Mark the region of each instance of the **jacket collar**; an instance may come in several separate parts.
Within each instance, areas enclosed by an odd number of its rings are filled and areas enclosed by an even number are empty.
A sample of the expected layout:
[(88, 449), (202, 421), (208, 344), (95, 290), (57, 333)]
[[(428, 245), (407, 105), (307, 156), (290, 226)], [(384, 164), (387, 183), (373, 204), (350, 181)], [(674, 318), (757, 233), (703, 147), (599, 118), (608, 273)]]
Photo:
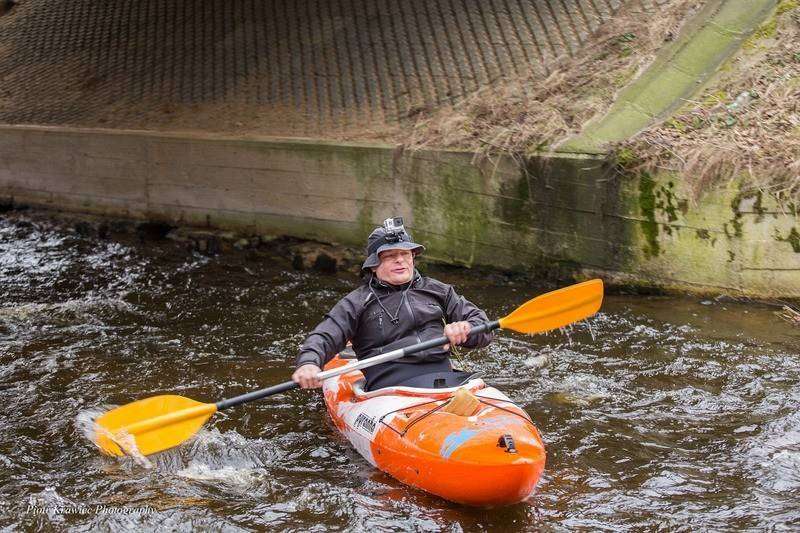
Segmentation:
[(390, 292), (401, 291), (417, 284), (422, 277), (418, 270), (414, 268), (414, 272), (410, 281), (401, 285), (393, 285), (380, 280), (373, 273), (368, 283), (374, 288), (380, 288)]

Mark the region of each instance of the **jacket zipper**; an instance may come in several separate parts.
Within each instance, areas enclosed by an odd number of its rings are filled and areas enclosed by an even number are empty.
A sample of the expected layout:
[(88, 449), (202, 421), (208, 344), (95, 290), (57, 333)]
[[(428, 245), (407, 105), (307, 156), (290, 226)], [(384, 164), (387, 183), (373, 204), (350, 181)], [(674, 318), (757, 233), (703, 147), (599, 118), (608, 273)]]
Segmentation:
[(418, 328), (416, 322), (416, 318), (413, 311), (412, 307), (410, 306), (408, 293), (406, 294), (405, 301), (406, 306), (408, 309), (412, 318), (412, 321), (418, 344), (422, 342), (422, 341), (419, 335)]

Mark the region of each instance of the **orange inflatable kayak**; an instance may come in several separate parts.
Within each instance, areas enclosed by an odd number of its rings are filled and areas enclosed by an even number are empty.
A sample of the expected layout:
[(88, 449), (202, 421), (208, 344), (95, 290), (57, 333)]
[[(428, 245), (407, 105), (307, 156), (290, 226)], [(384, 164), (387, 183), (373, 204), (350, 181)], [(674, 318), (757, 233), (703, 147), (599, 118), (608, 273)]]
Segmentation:
[[(324, 381), (323, 390), (327, 408), (336, 426), (368, 462), (402, 482), (455, 502), (476, 506), (500, 506), (519, 502), (531, 495), (544, 468), (545, 450), (538, 431), (527, 414), (500, 391), (475, 378), (462, 385), (477, 398), (478, 404), (468, 417), (443, 410), (459, 388), (428, 389), (405, 387), (390, 387), (369, 392), (363, 390), (363, 374), (359, 369)], [(328, 370), (345, 365), (349, 361), (337, 356), (324, 367)]]

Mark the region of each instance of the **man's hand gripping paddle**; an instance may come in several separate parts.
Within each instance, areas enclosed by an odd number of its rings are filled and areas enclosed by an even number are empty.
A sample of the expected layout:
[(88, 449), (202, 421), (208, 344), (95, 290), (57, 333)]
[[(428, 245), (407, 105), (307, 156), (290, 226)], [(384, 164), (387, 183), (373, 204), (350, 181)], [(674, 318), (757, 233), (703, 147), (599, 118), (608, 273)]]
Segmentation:
[[(203, 403), (177, 395), (160, 395), (133, 402), (109, 411), (95, 421), (95, 443), (105, 453), (116, 456), (124, 455), (124, 450), (135, 451), (145, 456), (177, 446), (194, 435), (212, 414), (220, 410), (287, 391), (298, 387), (297, 382), (288, 382), (213, 403)], [(528, 334), (543, 333), (592, 316), (599, 310), (603, 297), (603, 283), (599, 278), (546, 293), (528, 301), (503, 318), (474, 327), (470, 335), (500, 328)], [(396, 359), (447, 343), (447, 337), (437, 338), (319, 373), (318, 378), (322, 380)]]

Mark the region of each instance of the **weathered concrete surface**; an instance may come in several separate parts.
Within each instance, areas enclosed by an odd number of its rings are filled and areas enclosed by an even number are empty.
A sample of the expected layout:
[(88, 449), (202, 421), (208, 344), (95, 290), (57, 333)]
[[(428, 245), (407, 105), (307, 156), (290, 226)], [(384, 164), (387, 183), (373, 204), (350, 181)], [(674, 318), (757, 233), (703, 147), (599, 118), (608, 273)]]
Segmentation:
[(341, 130), (369, 131), (375, 127), (413, 121), (420, 111), (452, 103), (501, 80), (524, 78), (544, 79), (560, 62), (593, 45), (593, 36), (620, 9), (638, 11), (644, 18), (675, 2), (672, 0), (344, 0), (340, 2), (304, 0), (24, 0), (0, 21), (0, 123), (127, 127), (173, 130), (176, 117), (187, 130), (236, 131), (236, 121), (269, 135), (332, 135)]
[(717, 70), (742, 44), (777, 6), (779, 0), (710, 0), (706, 5), (683, 30), (681, 36), (671, 45), (664, 48), (652, 65), (633, 82), (623, 90), (609, 111), (598, 120), (587, 123), (580, 135), (562, 144), (558, 152), (587, 153), (604, 153), (610, 143), (622, 141), (634, 135), (656, 121), (665, 119), (701, 88)]
[(453, 151), (402, 152), (390, 147), (273, 139), (242, 140), (207, 136), (31, 127), (1, 127), (0, 132), (0, 200), (51, 208), (236, 230), (252, 234), (283, 234), (360, 246), (371, 227), (394, 213), (405, 215), (416, 238), (428, 245), (428, 257), (454, 263), (518, 269), (559, 277), (603, 274), (606, 278), (647, 287), (763, 297), (800, 297), (800, 223), (797, 213), (785, 213), (758, 192), (740, 191), (736, 185), (692, 202), (680, 185), (665, 177), (620, 177), (599, 158), (581, 157), (532, 160), (524, 171), (509, 158), (472, 165), (473, 154)]

